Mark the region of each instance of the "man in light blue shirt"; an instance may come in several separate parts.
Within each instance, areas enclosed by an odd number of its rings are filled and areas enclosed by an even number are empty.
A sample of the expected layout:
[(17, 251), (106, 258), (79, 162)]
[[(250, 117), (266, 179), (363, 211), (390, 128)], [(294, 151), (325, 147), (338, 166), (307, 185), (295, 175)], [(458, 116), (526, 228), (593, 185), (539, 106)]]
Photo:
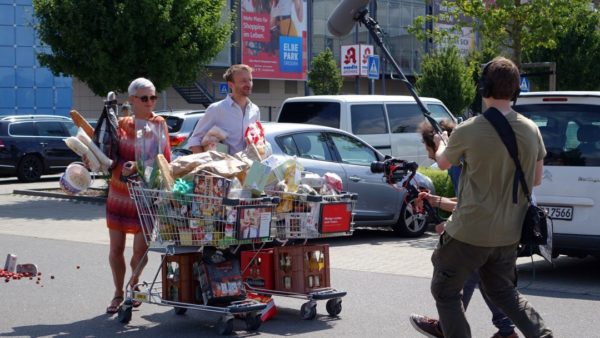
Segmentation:
[(245, 149), (246, 145), (244, 138), (245, 131), (249, 124), (253, 123), (259, 120), (260, 114), (259, 108), (249, 100), (249, 96), (251, 93), (253, 84), (252, 79), (252, 68), (244, 64), (237, 64), (232, 66), (224, 73), (223, 77), (227, 82), (231, 92), (225, 99), (212, 104), (207, 108), (206, 113), (196, 126), (188, 142), (190, 150), (194, 153), (202, 152), (202, 147), (201, 143), (205, 135), (213, 126), (217, 126), (226, 132), (227, 136), (223, 142), (229, 146), (229, 153), (234, 154)]

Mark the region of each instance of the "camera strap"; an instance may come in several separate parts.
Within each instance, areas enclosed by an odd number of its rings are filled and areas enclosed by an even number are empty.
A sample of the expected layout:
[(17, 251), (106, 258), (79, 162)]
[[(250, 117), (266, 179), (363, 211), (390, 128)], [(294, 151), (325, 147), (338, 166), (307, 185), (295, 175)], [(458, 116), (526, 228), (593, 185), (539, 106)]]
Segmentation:
[(518, 185), (520, 180), (524, 191), (530, 204), (532, 204), (531, 197), (520, 162), (518, 159), (518, 148), (516, 138), (514, 131), (505, 117), (498, 109), (491, 107), (486, 110), (483, 115), (491, 124), (494, 127), (508, 151), (516, 166), (516, 170), (513, 182), (513, 203), (517, 204), (518, 198)]

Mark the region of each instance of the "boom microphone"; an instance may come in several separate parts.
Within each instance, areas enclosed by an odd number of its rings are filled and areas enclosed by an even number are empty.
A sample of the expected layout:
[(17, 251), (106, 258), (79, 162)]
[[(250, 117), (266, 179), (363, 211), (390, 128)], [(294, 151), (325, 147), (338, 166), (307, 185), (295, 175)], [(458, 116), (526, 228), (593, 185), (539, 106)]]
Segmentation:
[(331, 34), (338, 37), (347, 35), (352, 29), (361, 11), (368, 6), (369, 0), (342, 0), (337, 6), (329, 17), (327, 23), (328, 29)]

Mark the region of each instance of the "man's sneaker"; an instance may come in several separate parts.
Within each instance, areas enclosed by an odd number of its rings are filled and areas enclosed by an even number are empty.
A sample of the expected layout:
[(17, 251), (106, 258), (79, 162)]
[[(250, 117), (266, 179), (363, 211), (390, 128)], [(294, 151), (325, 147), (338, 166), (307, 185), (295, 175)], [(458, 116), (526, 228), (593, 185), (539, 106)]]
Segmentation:
[(495, 333), (491, 338), (519, 338), (519, 335), (514, 331), (513, 330), (512, 334), (505, 336), (501, 335), (499, 331)]
[(409, 320), (411, 324), (417, 331), (430, 338), (443, 338), (444, 336), (439, 321), (428, 317), (416, 314), (410, 314)]

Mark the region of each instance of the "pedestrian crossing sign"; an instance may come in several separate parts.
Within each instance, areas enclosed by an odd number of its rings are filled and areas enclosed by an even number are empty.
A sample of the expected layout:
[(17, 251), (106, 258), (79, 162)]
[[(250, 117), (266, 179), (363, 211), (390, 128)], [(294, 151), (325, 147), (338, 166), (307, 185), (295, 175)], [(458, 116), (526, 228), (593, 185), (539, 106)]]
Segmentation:
[(368, 70), (368, 78), (371, 79), (379, 79), (379, 70), (380, 64), (378, 55), (370, 55), (368, 58), (367, 68)]

